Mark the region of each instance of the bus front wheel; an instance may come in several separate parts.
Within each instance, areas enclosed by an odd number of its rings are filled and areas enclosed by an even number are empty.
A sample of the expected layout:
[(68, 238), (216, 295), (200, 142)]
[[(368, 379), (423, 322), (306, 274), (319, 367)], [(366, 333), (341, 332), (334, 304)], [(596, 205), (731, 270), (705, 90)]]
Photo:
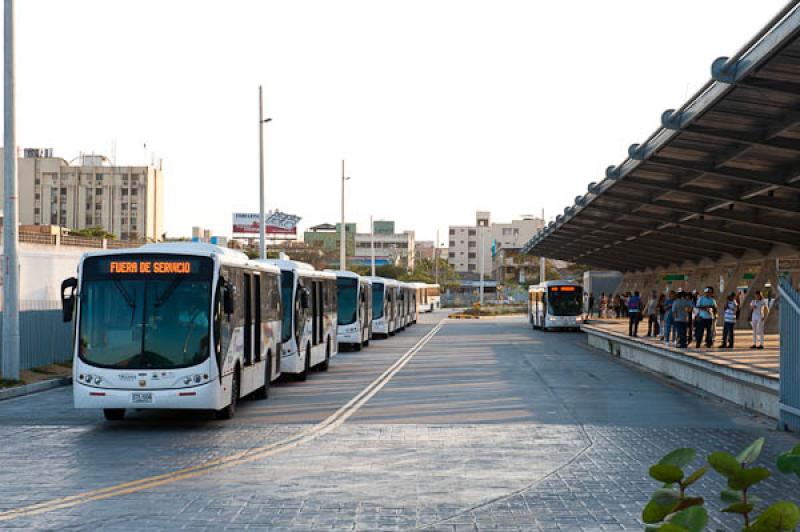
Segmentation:
[(239, 372), (237, 367), (233, 374), (231, 386), (231, 393), (230, 402), (227, 406), (216, 412), (216, 416), (218, 419), (225, 420), (232, 419), (235, 415), (235, 413), (239, 395)]
[(111, 421), (118, 421), (123, 419), (125, 415), (125, 409), (104, 409), (103, 411), (105, 419)]
[(301, 382), (306, 381), (308, 377), (310, 370), (310, 366), (311, 352), (310, 347), (306, 347), (306, 352), (304, 364), (304, 368), (301, 372), (296, 375), (296, 379)]

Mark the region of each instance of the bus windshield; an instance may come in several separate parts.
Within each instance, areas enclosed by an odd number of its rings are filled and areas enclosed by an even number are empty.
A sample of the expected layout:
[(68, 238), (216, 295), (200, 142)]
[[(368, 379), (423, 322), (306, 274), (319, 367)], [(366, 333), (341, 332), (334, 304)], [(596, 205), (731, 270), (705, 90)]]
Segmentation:
[(357, 307), (358, 281), (354, 278), (337, 278), (338, 325), (348, 325), (354, 323), (357, 317)]
[(384, 287), (383, 283), (372, 283), (372, 303), (373, 319), (379, 319), (383, 317), (384, 311)]
[(196, 365), (206, 360), (210, 355), (211, 261), (205, 258), (166, 256), (119, 256), (90, 258), (85, 261), (83, 268), (84, 276), (80, 297), (79, 356), (84, 362), (99, 367), (123, 369), (172, 369)]
[(292, 303), (294, 277), (294, 273), (290, 271), (281, 271), (281, 284), (282, 306), (283, 311), (282, 320), (282, 342), (285, 343), (290, 340), (292, 333), (292, 314), (294, 307)]
[(579, 316), (582, 312), (582, 288), (574, 286), (556, 286), (549, 289), (549, 314), (556, 316)]

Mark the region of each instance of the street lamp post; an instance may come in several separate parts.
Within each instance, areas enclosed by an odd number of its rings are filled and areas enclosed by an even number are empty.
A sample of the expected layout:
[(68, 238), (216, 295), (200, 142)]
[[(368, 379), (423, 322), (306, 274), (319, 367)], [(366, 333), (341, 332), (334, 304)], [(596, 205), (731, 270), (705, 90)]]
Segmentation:
[(373, 277), (376, 275), (375, 254), (374, 224), (373, 219), (374, 217), (370, 216), (370, 227), (371, 249), (371, 274)]
[(18, 238), (18, 214), (17, 210), (18, 194), (16, 142), (15, 136), (14, 21), (14, 0), (4, 0), (4, 209), (3, 232), (3, 293), (2, 354), (2, 372), (5, 379), (19, 380), (20, 366), (19, 299), (18, 256), (17, 252)]
[(263, 119), (263, 107), (262, 86), (259, 86), (259, 186), (259, 258), (266, 259), (265, 217), (264, 180), (264, 167), (263, 128), (264, 124), (270, 122), (271, 118)]
[(351, 178), (345, 176), (345, 161), (342, 159), (341, 193), (341, 214), (340, 237), (340, 270), (346, 270), (346, 236), (345, 213), (345, 182)]

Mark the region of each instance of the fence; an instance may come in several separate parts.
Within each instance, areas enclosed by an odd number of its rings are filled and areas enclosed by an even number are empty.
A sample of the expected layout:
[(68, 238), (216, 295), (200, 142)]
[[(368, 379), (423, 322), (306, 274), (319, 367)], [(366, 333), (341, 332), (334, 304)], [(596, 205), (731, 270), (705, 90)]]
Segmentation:
[[(21, 301), (20, 308), (20, 369), (24, 370), (72, 359), (72, 323), (63, 323), (60, 302), (44, 301)], [(3, 315), (0, 311), (0, 329), (2, 325)]]
[(781, 296), (780, 319), (780, 423), (786, 429), (800, 432), (800, 294), (792, 286), (789, 277), (778, 280), (778, 288)]

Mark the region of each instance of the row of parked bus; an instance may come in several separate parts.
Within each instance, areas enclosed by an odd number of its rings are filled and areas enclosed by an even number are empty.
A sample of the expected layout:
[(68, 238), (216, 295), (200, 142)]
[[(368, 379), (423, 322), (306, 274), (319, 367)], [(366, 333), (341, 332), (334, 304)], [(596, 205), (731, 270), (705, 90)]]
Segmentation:
[(64, 320), (74, 322), (74, 407), (102, 409), (107, 420), (122, 420), (127, 409), (181, 409), (214, 410), (221, 419), (233, 417), (239, 400), (249, 395), (266, 399), (271, 383), (283, 374), (291, 374), (298, 380), (306, 380), (313, 368), (325, 372), (342, 344), (360, 350), (374, 338), (390, 336), (417, 322), (418, 314), (439, 309), (439, 285), (405, 283), (378, 277), (362, 277), (348, 271), (320, 271), (307, 264), (290, 260), (252, 260), (238, 251), (202, 244), (149, 244), (139, 248), (88, 253), (81, 258), (77, 276), (64, 281), (61, 288)]

